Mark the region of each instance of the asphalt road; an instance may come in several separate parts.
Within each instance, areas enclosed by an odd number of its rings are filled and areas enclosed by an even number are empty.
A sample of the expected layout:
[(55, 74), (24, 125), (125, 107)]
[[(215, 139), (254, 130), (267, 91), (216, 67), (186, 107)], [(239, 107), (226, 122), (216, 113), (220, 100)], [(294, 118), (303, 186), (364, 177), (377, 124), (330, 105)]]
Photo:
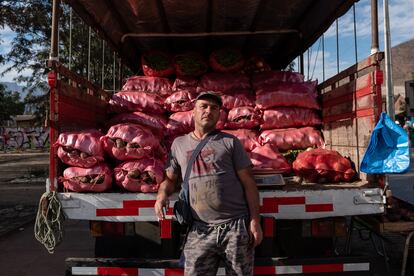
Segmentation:
[(30, 223), (14, 232), (0, 238), (0, 275), (33, 276), (44, 276), (65, 275), (65, 259), (69, 257), (89, 257), (93, 256), (93, 240), (89, 235), (89, 231), (88, 222), (82, 221), (74, 221), (72, 220), (65, 223), (65, 235), (61, 244), (56, 249), (54, 254), (49, 254), (45, 247), (34, 238), (33, 230), (34, 224)]

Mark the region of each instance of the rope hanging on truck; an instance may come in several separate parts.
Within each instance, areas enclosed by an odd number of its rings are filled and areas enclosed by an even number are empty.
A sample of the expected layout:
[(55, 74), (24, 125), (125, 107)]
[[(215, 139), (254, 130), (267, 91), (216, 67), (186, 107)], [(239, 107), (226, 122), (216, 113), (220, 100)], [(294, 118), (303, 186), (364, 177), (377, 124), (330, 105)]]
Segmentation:
[(63, 237), (63, 229), (64, 215), (62, 211), (62, 207), (56, 192), (45, 192), (42, 196), (39, 203), (35, 224), (34, 229), (35, 238), (44, 245), (50, 254), (53, 254), (56, 246), (62, 241)]

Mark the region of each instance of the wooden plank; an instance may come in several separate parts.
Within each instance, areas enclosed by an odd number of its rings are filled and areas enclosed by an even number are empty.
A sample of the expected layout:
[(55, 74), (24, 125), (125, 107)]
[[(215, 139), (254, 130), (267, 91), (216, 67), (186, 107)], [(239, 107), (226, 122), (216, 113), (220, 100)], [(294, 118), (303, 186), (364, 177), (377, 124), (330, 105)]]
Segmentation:
[(327, 147), (332, 147), (343, 146), (347, 147), (352, 146), (356, 146), (357, 142), (354, 128), (355, 124), (354, 120), (345, 120), (339, 121), (332, 122), (324, 126), (324, 128), (322, 131)]
[(340, 97), (347, 95), (352, 94), (356, 91), (360, 90), (366, 87), (371, 87), (373, 84), (372, 79), (372, 74), (367, 74), (356, 79), (335, 88), (335, 89), (328, 92), (322, 94), (322, 100), (324, 105), (327, 104), (334, 99)]
[(107, 103), (98, 97), (87, 94), (83, 92), (77, 87), (70, 86), (62, 82), (59, 82), (59, 93), (56, 100), (57, 108), (54, 115), (57, 115), (57, 126), (60, 131), (67, 131), (73, 129), (90, 127), (97, 128), (102, 125), (106, 120), (106, 109)]
[(365, 224), (374, 230), (378, 233), (407, 233), (413, 231), (414, 231), (414, 222), (412, 221), (399, 221), (393, 222), (389, 221), (386, 217), (380, 217), (364, 216), (362, 217), (358, 217), (358, 221), (362, 221), (364, 225)]
[(61, 82), (59, 84), (59, 96), (63, 96), (62, 95), (80, 102), (88, 104), (91, 108), (93, 108), (101, 110), (106, 110), (107, 104), (108, 106), (108, 101), (99, 97), (89, 94), (77, 87), (71, 86), (65, 83)]
[(395, 233), (409, 232), (414, 231), (414, 222), (410, 221), (402, 221), (392, 222), (386, 221), (382, 223), (381, 222), (380, 230), (381, 228), (381, 232), (397, 232)]
[(54, 67), (57, 73), (78, 84), (85, 88), (87, 88), (91, 90), (96, 92), (95, 94), (99, 96), (101, 95), (105, 95), (106, 93), (101, 89), (92, 83), (81, 76), (71, 71), (60, 63), (56, 63)]
[(380, 65), (381, 60), (385, 57), (383, 52), (379, 52), (375, 54), (362, 61), (355, 65), (351, 66), (338, 74), (327, 80), (318, 86), (319, 91), (320, 90), (324, 90), (324, 89), (333, 85), (337, 82), (347, 77), (370, 67), (373, 66), (375, 67)]

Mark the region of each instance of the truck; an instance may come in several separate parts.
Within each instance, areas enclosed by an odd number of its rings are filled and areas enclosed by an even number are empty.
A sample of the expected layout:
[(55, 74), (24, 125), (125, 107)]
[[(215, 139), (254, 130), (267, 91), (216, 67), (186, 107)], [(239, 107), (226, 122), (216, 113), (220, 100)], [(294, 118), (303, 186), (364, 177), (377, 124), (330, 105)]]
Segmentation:
[[(305, 185), (290, 183), (259, 190), (264, 240), (255, 253), (254, 275), (289, 275), (339, 273), (354, 275), (370, 275), (374, 272), (372, 256), (357, 256), (350, 254), (354, 217), (382, 215), (385, 209), (384, 175), (367, 175), (358, 170), (373, 130), (381, 112), (381, 87), (383, 76), (380, 66), (383, 54), (375, 50), (368, 57), (319, 84), (318, 90), (322, 108), (322, 130), (327, 148), (337, 151), (355, 162), (359, 180), (351, 183)], [(274, 70), (282, 70), (298, 56), (303, 62), (303, 54), (328, 28), (338, 18), (351, 9), (357, 0), (302, 1), (283, 0), (277, 1), (254, 0), (238, 1), (155, 1), (133, 0), (128, 1), (64, 0), (114, 51), (123, 63), (133, 71), (139, 67), (140, 52), (153, 48), (190, 49), (203, 53), (224, 45), (241, 48), (245, 51), (253, 51), (266, 59)], [(60, 0), (53, 0), (52, 37), (48, 79), (50, 90), (50, 161), (48, 189), (57, 193), (67, 219), (90, 221), (91, 234), (95, 239), (95, 255), (88, 258), (70, 258), (66, 260), (66, 275), (184, 275), (179, 262), (181, 245), (185, 231), (174, 219), (172, 209), (177, 196), (173, 195), (165, 220), (158, 221), (153, 208), (157, 194), (147, 193), (78, 193), (64, 191), (58, 181), (63, 167), (53, 146), (61, 132), (102, 127), (107, 119), (108, 93), (58, 61), (58, 21)], [(376, 1), (373, 1), (373, 27), (376, 23)], [(378, 47), (378, 33), (373, 32), (374, 49)], [(338, 241), (343, 238), (343, 250), (338, 250)], [(224, 275), (224, 270), (219, 269), (218, 275)], [(266, 182), (264, 177), (256, 180)]]

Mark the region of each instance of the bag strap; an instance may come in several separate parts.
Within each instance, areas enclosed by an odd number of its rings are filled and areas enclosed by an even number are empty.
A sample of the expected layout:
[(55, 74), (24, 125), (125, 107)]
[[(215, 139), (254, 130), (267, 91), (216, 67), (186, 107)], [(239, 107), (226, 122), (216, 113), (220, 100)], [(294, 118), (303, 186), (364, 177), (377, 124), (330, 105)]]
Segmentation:
[(208, 142), (213, 136), (215, 134), (217, 134), (221, 131), (216, 130), (211, 132), (197, 145), (197, 146), (193, 152), (191, 157), (188, 163), (186, 171), (182, 184), (182, 189), (187, 190), (188, 188), (188, 179), (191, 173), (192, 166), (202, 149)]

